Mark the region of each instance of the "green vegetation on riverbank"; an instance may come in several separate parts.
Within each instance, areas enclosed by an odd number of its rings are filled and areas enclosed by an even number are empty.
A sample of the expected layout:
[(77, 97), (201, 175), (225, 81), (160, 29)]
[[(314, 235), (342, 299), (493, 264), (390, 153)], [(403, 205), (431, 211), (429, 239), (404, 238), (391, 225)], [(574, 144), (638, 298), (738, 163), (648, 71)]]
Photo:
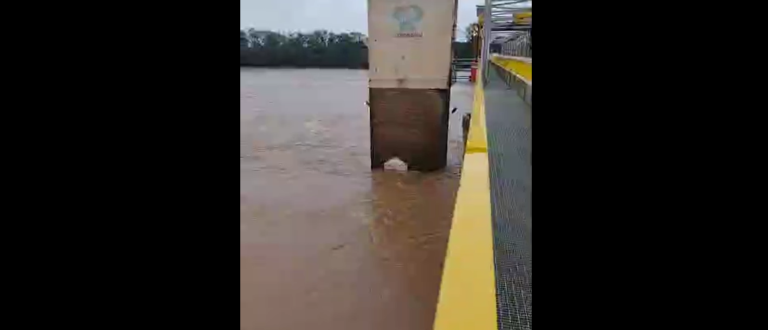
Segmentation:
[[(355, 32), (349, 33), (336, 33), (320, 30), (309, 33), (278, 33), (270, 31), (259, 31), (254, 29), (240, 30), (240, 66), (282, 67), (319, 67), (352, 68), (368, 68), (368, 49), (365, 43), (366, 38), (364, 34)], [(468, 43), (454, 42), (454, 49), (455, 57), (462, 58), (471, 57), (471, 48)]]
[(268, 31), (259, 31), (251, 29), (247, 31), (240, 31), (240, 66), (295, 67), (331, 67), (354, 68), (367, 68), (368, 62), (367, 48), (364, 43), (365, 35), (358, 33), (336, 33), (320, 30), (309, 33), (291, 33), (285, 34)]

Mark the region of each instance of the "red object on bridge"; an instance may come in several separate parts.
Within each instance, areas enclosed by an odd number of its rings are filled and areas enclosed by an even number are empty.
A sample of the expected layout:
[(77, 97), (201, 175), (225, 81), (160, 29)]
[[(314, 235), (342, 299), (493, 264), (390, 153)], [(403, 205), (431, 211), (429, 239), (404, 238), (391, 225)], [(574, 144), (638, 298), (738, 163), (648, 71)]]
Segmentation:
[(471, 67), (470, 74), (470, 79), (469, 77), (470, 82), (475, 82), (476, 78), (477, 64), (476, 62), (473, 62)]

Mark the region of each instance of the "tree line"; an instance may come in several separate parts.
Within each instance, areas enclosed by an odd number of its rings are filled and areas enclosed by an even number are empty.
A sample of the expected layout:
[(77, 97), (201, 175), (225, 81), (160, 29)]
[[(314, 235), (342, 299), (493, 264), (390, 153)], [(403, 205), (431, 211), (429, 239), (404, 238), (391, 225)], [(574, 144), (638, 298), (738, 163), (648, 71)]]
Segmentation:
[(280, 33), (269, 31), (259, 31), (250, 28), (248, 31), (240, 30), (240, 66), (261, 66), (278, 67), (282, 66), (299, 67), (333, 67), (356, 68), (367, 68), (368, 62), (367, 48), (364, 41), (366, 36), (358, 32), (346, 33), (336, 33), (320, 30), (309, 33)]
[[(240, 66), (290, 67), (327, 67), (350, 68), (368, 68), (368, 49), (365, 43), (366, 35), (357, 32), (347, 33), (335, 33), (323, 30), (319, 30), (308, 33), (295, 32), (291, 33), (281, 33), (269, 31), (261, 31), (253, 29), (240, 30)], [(472, 58), (472, 53), (471, 45), (467, 42), (453, 42), (454, 58)]]

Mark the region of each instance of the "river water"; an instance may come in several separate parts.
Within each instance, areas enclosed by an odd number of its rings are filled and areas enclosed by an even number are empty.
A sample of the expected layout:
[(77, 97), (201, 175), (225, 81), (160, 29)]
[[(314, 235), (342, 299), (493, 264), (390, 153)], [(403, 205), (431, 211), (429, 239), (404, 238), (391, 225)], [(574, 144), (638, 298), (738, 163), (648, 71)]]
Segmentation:
[(470, 111), (472, 102), (472, 85), (458, 82), (452, 89), (451, 106), (459, 109), (450, 119), (448, 165), (445, 170), (433, 173), (398, 173), (370, 170), (368, 111), (364, 103), (367, 99), (367, 71), (335, 69), (240, 69), (240, 243), (241, 329), (373, 329), (431, 329), (434, 315), (463, 153), (461, 114)]

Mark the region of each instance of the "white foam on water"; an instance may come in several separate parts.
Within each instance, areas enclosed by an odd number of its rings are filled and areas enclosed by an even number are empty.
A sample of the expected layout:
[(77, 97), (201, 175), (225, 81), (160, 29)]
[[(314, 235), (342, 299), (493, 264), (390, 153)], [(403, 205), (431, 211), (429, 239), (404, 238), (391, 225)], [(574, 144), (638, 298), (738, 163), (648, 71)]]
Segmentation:
[(408, 167), (407, 163), (406, 163), (397, 157), (393, 157), (383, 164), (384, 170), (389, 170), (401, 172), (406, 172), (408, 171)]
[(327, 129), (317, 120), (309, 120), (311, 121), (307, 121), (304, 123), (304, 127), (312, 134), (318, 134), (327, 131)]

